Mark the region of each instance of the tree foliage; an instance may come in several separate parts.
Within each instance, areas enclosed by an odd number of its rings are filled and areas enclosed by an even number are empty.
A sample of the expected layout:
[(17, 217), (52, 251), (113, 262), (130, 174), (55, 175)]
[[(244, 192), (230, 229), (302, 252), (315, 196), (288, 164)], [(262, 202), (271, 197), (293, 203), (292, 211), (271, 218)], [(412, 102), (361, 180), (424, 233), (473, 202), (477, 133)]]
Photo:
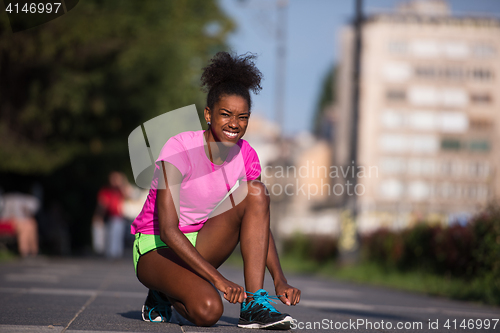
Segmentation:
[(116, 154), (127, 157), (127, 137), (130, 131), (145, 121), (164, 112), (195, 103), (200, 107), (203, 103), (199, 85), (201, 70), (215, 52), (224, 49), (226, 36), (233, 28), (233, 24), (217, 6), (215, 0), (156, 1), (88, 0), (81, 2), (65, 15), (45, 24), (22, 32), (12, 33), (5, 11), (0, 20), (0, 171), (22, 174), (49, 174), (82, 156), (105, 154)]
[(324, 118), (326, 109), (333, 104), (336, 100), (335, 92), (336, 88), (336, 83), (335, 76), (336, 78), (337, 68), (332, 65), (325, 75), (322, 82), (320, 94), (318, 99), (316, 108), (314, 116), (313, 131), (316, 136), (320, 137), (324, 135), (324, 131), (323, 126), (325, 125)]
[[(204, 101), (200, 86), (200, 76), (210, 57), (218, 51), (226, 49), (225, 41), (234, 24), (217, 6), (217, 0), (149, 1), (114, 0), (85, 0), (60, 18), (28, 30), (12, 33), (5, 11), (0, 16), (0, 192), (19, 191), (29, 192), (34, 183), (41, 185), (44, 195), (42, 214), (52, 207), (60, 207), (65, 217), (62, 228), (69, 229), (74, 254), (80, 252), (89, 243), (91, 218), (94, 210), (97, 191), (107, 180), (109, 170), (121, 170), (131, 175), (127, 138), (131, 131), (144, 122), (160, 114), (195, 103), (199, 112), (203, 111)], [(39, 220), (40, 230), (56, 228)]]

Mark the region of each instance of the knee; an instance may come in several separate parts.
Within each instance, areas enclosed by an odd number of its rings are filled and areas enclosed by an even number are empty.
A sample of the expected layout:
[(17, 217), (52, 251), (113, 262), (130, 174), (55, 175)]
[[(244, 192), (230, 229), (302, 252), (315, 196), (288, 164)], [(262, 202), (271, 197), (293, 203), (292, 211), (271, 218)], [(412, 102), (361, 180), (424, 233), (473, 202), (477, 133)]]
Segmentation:
[(251, 200), (258, 205), (269, 206), (270, 202), (270, 199), (269, 194), (266, 187), (262, 182), (255, 180), (248, 182), (248, 195)]
[(204, 326), (206, 327), (215, 325), (222, 315), (223, 313), (223, 305), (219, 295), (216, 297), (205, 297), (207, 298), (197, 300), (197, 304), (196, 308), (192, 312), (192, 321), (195, 325), (200, 326)]

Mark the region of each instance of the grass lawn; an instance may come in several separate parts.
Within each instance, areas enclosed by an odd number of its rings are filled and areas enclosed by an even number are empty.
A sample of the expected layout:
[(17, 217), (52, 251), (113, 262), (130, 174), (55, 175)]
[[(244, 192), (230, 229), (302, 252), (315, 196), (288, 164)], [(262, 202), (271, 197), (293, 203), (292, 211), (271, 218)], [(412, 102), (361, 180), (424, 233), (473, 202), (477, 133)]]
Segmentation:
[(0, 263), (12, 260), (16, 258), (16, 255), (14, 254), (10, 251), (6, 249), (2, 248), (0, 248)]

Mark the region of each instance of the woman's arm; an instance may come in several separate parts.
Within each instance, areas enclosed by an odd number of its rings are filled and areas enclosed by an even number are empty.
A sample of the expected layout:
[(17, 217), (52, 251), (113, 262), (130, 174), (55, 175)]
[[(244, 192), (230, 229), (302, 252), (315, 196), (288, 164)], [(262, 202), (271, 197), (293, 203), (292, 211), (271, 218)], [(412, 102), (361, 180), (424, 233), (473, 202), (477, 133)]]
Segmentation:
[(284, 303), (288, 305), (295, 305), (299, 303), (301, 294), (300, 290), (289, 285), (288, 284), (281, 267), (277, 251), (272, 233), (270, 231), (268, 253), (266, 265), (273, 279), (275, 287), (276, 295), (281, 295), (280, 300)]
[[(179, 229), (179, 190), (182, 180), (182, 176), (179, 170), (170, 163), (161, 161), (162, 174), (159, 178), (159, 182), (165, 182), (164, 189), (157, 189), (157, 201), (160, 236), (161, 240), (165, 243), (185, 262), (196, 272), (213, 284), (216, 288), (224, 293), (224, 297), (231, 303), (242, 302), (246, 296), (244, 290), (244, 288), (226, 279), (209, 263), (203, 258)], [(162, 186), (157, 187), (162, 188)]]

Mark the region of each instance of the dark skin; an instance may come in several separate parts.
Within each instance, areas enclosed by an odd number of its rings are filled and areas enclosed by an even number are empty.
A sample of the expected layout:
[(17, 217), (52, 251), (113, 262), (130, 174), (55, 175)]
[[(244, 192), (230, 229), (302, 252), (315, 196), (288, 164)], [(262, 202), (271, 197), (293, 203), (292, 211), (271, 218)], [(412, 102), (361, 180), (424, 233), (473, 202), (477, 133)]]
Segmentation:
[[(242, 303), (247, 296), (245, 291), (254, 292), (263, 288), (264, 276), (266, 265), (273, 278), (276, 293), (284, 304), (295, 305), (300, 301), (300, 290), (288, 285), (280, 265), (273, 237), (270, 230), (269, 199), (265, 186), (258, 180), (245, 182), (213, 212), (198, 233), (196, 248), (192, 245), (179, 229), (178, 209), (179, 205), (179, 186), (169, 185), (182, 183), (182, 176), (178, 169), (167, 162), (163, 162), (163, 180), (166, 184), (165, 189), (157, 191), (157, 200), (160, 237), (169, 247), (150, 252), (142, 256), (137, 267), (138, 278), (148, 288), (159, 291), (166, 295), (180, 314), (195, 324), (201, 326), (210, 326), (215, 324), (223, 314), (222, 301), (217, 290), (222, 292), (226, 300), (232, 303)], [(246, 100), (239, 96), (222, 96), (212, 109), (205, 107), (205, 120), (211, 123), (209, 130), (205, 131), (206, 155), (214, 164), (222, 164), (230, 150), (245, 133), (250, 115)], [(245, 288), (228, 280), (219, 273), (217, 269), (232, 253), (239, 241), (244, 264)]]

